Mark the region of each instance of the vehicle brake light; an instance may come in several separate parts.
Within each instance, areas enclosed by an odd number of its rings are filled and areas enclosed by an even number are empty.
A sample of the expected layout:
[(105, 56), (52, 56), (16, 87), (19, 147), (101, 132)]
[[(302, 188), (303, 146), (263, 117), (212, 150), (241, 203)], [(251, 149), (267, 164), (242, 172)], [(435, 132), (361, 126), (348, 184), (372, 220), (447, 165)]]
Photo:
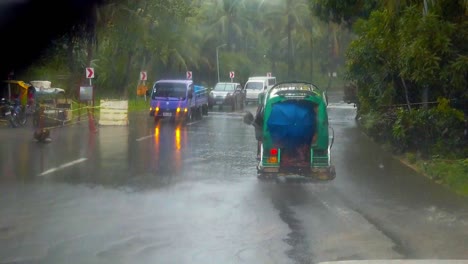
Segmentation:
[(268, 159), (268, 163), (278, 163), (278, 149), (274, 148), (272, 149), (270, 149), (270, 157)]
[(278, 154), (278, 149), (272, 148), (274, 149), (270, 149), (270, 155), (273, 156), (277, 156)]

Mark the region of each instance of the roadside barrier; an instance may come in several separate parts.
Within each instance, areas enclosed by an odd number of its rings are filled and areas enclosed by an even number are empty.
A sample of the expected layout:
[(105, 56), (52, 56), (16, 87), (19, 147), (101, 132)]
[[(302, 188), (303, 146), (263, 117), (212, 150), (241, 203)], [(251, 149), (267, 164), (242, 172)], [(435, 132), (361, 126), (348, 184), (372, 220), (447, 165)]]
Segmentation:
[(87, 120), (88, 111), (96, 108), (97, 107), (85, 106), (81, 105), (75, 102), (74, 105), (77, 107), (72, 107), (72, 103), (65, 107), (62, 105), (53, 106), (46, 104), (39, 104), (39, 108), (30, 114), (34, 127), (40, 127), (48, 129), (53, 129), (61, 127), (68, 126), (82, 122)]
[(84, 122), (88, 122), (89, 131), (96, 134), (97, 130), (95, 118), (95, 110), (98, 110), (97, 114), (98, 124), (105, 126), (120, 126), (129, 124), (128, 117), (128, 101), (124, 100), (101, 100), (99, 106), (93, 106), (73, 101), (68, 102), (68, 101), (63, 102), (59, 101), (55, 104), (39, 103), (37, 110), (30, 113), (30, 117), (35, 128), (33, 136), (38, 142), (46, 142), (50, 141), (49, 134), (51, 130)]
[(103, 125), (104, 126), (108, 125), (113, 126), (120, 126), (124, 125), (124, 126), (128, 125), (128, 100), (101, 100), (100, 103), (99, 125)]

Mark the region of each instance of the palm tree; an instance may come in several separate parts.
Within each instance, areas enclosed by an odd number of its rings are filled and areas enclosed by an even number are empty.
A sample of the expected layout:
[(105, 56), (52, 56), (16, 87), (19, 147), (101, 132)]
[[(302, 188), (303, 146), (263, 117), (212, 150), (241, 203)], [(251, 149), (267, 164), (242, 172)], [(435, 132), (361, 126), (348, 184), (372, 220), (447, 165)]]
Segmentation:
[(312, 15), (312, 11), (311, 9), (309, 15), (303, 19), (303, 23), (296, 30), (295, 38), (297, 39), (296, 52), (300, 56), (296, 56), (300, 59), (303, 58), (299, 62), (303, 69), (309, 64), (309, 72), (302, 72), (305, 74), (312, 80), (314, 80), (314, 68), (315, 58), (314, 54), (317, 48), (315, 43), (321, 38), (325, 36), (324, 32), (325, 24), (317, 17)]
[(286, 59), (288, 71), (287, 75), (288, 79), (294, 78), (293, 74), (294, 70), (294, 53), (293, 46), (294, 48), (293, 36), (295, 31), (303, 25), (305, 18), (309, 16), (309, 11), (308, 6), (304, 0), (286, 0), (284, 3), (284, 1), (279, 4), (271, 4), (271, 9), (266, 16), (266, 20), (276, 20), (282, 24), (277, 27), (275, 27), (279, 24), (272, 22), (274, 23), (267, 24), (268, 28), (267, 31), (273, 31), (277, 32), (279, 27), (285, 29), (280, 32), (286, 35)]
[(164, 70), (168, 73), (175, 69), (188, 69), (187, 60), (198, 61), (191, 52), (195, 45), (187, 37), (186, 30), (187, 26), (186, 19), (190, 17), (190, 6), (183, 0), (173, 0), (169, 6), (165, 2), (153, 0), (146, 0), (142, 1), (134, 1), (120, 2), (103, 10), (102, 15), (107, 22), (107, 27), (102, 32), (100, 64), (108, 69), (106, 78), (110, 87), (120, 87), (124, 95), (127, 93), (127, 88), (131, 86), (130, 80), (143, 69), (151, 71), (152, 65), (156, 65), (158, 74)]
[(250, 26), (249, 20), (245, 15), (245, 0), (209, 0), (211, 1), (206, 1), (202, 4), (200, 13), (213, 15), (204, 18), (206, 18), (207, 31), (206, 40), (214, 41), (216, 43), (228, 43), (228, 48), (232, 51), (238, 51), (241, 46), (244, 33), (244, 29)]

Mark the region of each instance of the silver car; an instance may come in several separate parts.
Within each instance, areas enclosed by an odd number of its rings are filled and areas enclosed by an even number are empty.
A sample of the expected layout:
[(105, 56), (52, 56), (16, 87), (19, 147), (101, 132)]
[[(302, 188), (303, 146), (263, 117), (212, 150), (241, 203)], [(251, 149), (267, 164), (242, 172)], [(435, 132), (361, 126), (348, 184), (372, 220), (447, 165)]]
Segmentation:
[(237, 109), (243, 109), (245, 102), (245, 91), (240, 83), (222, 82), (218, 82), (209, 95), (209, 106), (212, 107), (217, 104), (221, 109), (225, 105), (230, 105), (233, 111)]

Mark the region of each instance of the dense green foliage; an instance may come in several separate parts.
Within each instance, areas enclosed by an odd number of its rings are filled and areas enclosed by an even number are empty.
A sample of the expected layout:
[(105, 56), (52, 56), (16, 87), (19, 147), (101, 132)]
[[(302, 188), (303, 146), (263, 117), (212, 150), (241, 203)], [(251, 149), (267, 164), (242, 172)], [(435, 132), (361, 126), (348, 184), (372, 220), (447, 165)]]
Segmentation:
[(437, 106), (428, 109), (420, 108), (409, 111), (402, 107), (384, 109), (379, 112), (372, 111), (362, 116), (363, 122), (363, 127), (368, 134), (380, 142), (392, 144), (393, 150), (399, 153), (406, 152), (418, 152), (423, 158), (434, 157), (455, 158), (468, 156), (468, 148), (462, 143), (466, 141), (464, 133), (465, 125), (463, 112), (449, 106), (449, 100), (441, 98), (438, 102)]
[(228, 80), (228, 71), (235, 71), (236, 75), (235, 81), (244, 83), (250, 75), (264, 75), (270, 71), (280, 80), (304, 80), (313, 82), (320, 86), (333, 86), (338, 83), (339, 77), (329, 81), (328, 73), (332, 71), (341, 71), (344, 65), (344, 52), (351, 38), (349, 31), (338, 24), (321, 21), (312, 12), (310, 3), (305, 0), (266, 1), (256, 0), (243, 1), (219, 0), (190, 1), (186, 0), (154, 0), (132, 1), (123, 0), (108, 1), (94, 9), (94, 13), (84, 25), (77, 25), (67, 34), (53, 43), (48, 51), (44, 53), (42, 60), (21, 76), (23, 80), (47, 79), (57, 86), (73, 91), (80, 85), (89, 82), (84, 77), (85, 67), (95, 67), (95, 77), (92, 81), (96, 88), (96, 92), (102, 95), (130, 98), (134, 96), (139, 80), (139, 71), (148, 71), (148, 84), (166, 77), (185, 78), (186, 71), (192, 71), (194, 80), (210, 87), (217, 82), (217, 68), (216, 51), (218, 46), (220, 76), (220, 80)]
[[(368, 12), (368, 6), (363, 6), (361, 1), (352, 0), (342, 1), (338, 10), (332, 10), (335, 1), (315, 0), (332, 13), (334, 18), (345, 21), (352, 25), (357, 37), (350, 45), (346, 55), (346, 70), (347, 78), (351, 83), (345, 91), (357, 91), (358, 118), (364, 130), (372, 137), (397, 153), (406, 153), (415, 164), (431, 178), (454, 189), (460, 193), (468, 195), (468, 175), (466, 159), (468, 155), (468, 120), (468, 45), (468, 2), (463, 0), (419, 1), (412, 0), (400, 1), (380, 1), (374, 10)], [(349, 11), (357, 8), (362, 12), (351, 12), (351, 17)]]
[(367, 19), (360, 19), (353, 25), (358, 37), (351, 44), (347, 52), (347, 78), (358, 87), (358, 111), (365, 128), (375, 138), (392, 143), (394, 148), (399, 151), (420, 151), (425, 157), (436, 154), (447, 156), (464, 156), (468, 155), (464, 133), (468, 99), (468, 45), (467, 1), (407, 1), (396, 7), (383, 3), (381, 7), (373, 11)]

